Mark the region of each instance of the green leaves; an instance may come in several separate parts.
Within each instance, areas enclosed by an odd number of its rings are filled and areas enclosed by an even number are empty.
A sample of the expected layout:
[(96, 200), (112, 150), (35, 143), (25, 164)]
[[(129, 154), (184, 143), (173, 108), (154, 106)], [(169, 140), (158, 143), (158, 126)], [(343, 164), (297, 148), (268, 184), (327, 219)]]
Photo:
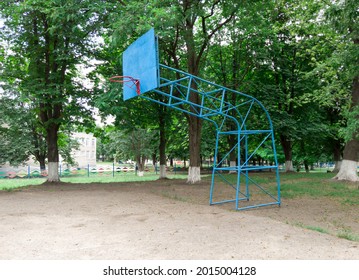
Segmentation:
[[(359, 54), (358, 37), (358, 4), (356, 0), (323, 2), (318, 0), (266, 1), (186, 1), (192, 5), (185, 5), (183, 1), (157, 0), (138, 1), (58, 0), (31, 0), (23, 1), (5, 0), (0, 2), (0, 13), (5, 25), (0, 31), (0, 78), (2, 87), (19, 95), (16, 99), (30, 109), (38, 132), (53, 124), (76, 123), (79, 129), (95, 129), (90, 107), (95, 106), (99, 108), (102, 116), (111, 115), (116, 117), (116, 126), (127, 133), (132, 130), (149, 128), (155, 130), (161, 117), (166, 119), (169, 143), (166, 150), (174, 156), (188, 157), (187, 124), (182, 114), (164, 115), (159, 106), (141, 99), (122, 102), (122, 86), (106, 83), (107, 78), (113, 75), (121, 75), (121, 55), (124, 49), (142, 33), (153, 27), (159, 35), (161, 62), (186, 70), (188, 53), (184, 31), (194, 23), (193, 51), (203, 59), (199, 66), (200, 76), (220, 84), (252, 95), (259, 99), (270, 112), (277, 135), (283, 135), (291, 139), (295, 152), (299, 154), (308, 149), (307, 144), (315, 140), (321, 148), (329, 138), (349, 140), (358, 130), (357, 107), (350, 106), (353, 80), (359, 74), (358, 61)], [(210, 155), (212, 147), (212, 126), (203, 125), (202, 155)], [(8, 122), (16, 123), (16, 118), (9, 109), (5, 114)], [(84, 79), (88, 79), (94, 87), (85, 87)], [(224, 142), (220, 144), (224, 151), (228, 145)], [(81, 63), (81, 69), (89, 68), (86, 74), (78, 67)], [(221, 24), (230, 19), (224, 29)], [(299, 148), (303, 141), (304, 149)], [(269, 153), (262, 157), (270, 157)]]
[(3, 164), (7, 162), (15, 166), (23, 163), (29, 159), (30, 155), (34, 155), (40, 153), (46, 149), (46, 145), (44, 145), (45, 140), (41, 129), (36, 128), (38, 121), (32, 108), (21, 102), (17, 95), (5, 95), (6, 92), (0, 96), (0, 141), (1, 142), (0, 149), (0, 164)]

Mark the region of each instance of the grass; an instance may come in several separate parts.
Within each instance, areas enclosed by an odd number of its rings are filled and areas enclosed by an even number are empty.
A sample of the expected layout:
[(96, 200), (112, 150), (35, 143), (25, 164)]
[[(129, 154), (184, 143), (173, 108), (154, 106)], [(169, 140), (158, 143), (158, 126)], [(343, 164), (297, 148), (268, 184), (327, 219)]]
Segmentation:
[(281, 196), (284, 198), (295, 198), (308, 196), (313, 198), (326, 197), (336, 198), (340, 199), (342, 203), (350, 205), (359, 205), (359, 193), (358, 184), (334, 180), (332, 180), (333, 174), (329, 173), (311, 173), (307, 174), (303, 173), (294, 173), (292, 174), (283, 174), (281, 177)]
[(329, 234), (329, 231), (320, 227), (316, 226), (305, 225), (302, 223), (295, 223), (296, 226), (307, 229), (315, 231), (326, 234)]
[(359, 235), (354, 234), (352, 231), (348, 230), (344, 230), (336, 235), (338, 236), (337, 237), (345, 239), (352, 241), (354, 241), (359, 242)]
[[(335, 235), (337, 236), (337, 237), (348, 240), (356, 242), (359, 242), (359, 235), (358, 235), (354, 233), (349, 229), (344, 229)], [(295, 223), (294, 225), (299, 227), (315, 231), (325, 234), (331, 234), (329, 231), (321, 227), (317, 226), (306, 225), (302, 223)]]
[[(329, 173), (280, 173), (281, 197), (289, 199), (303, 197), (328, 197), (339, 198), (344, 204), (353, 205), (359, 205), (359, 186), (352, 183), (331, 180), (333, 174)], [(122, 182), (145, 181), (153, 181), (158, 179), (158, 175), (154, 173), (146, 173), (142, 178), (132, 173), (115, 174), (114, 178), (112, 174), (93, 175), (87, 176), (78, 176), (62, 177), (60, 181), (71, 183), (101, 183)], [(47, 180), (43, 178), (25, 178), (21, 179), (0, 179), (0, 190), (9, 190), (24, 187), (31, 185), (38, 185), (43, 183)], [(257, 182), (262, 185), (268, 186), (275, 191), (276, 185), (275, 173), (257, 173), (250, 176)], [(177, 179), (186, 179), (188, 175), (184, 173), (170, 174), (168, 178)], [(235, 181), (236, 175), (225, 175), (227, 181)], [(211, 176), (203, 176), (203, 179), (210, 181)], [(244, 182), (244, 176), (242, 176)]]
[(25, 187), (31, 185), (39, 185), (45, 182), (47, 180), (43, 178), (32, 178), (30, 179), (26, 178), (23, 179), (0, 179), (0, 190), (5, 190), (9, 191), (16, 188), (20, 188)]
[(173, 194), (169, 192), (165, 191), (160, 192), (161, 196), (175, 200), (183, 202), (189, 202), (189, 199), (187, 197), (181, 196), (177, 194)]
[(322, 233), (329, 234), (329, 231), (320, 227), (316, 226), (306, 226), (304, 227), (310, 230), (316, 231)]
[[(341, 203), (348, 205), (359, 205), (359, 184), (333, 180), (334, 175), (331, 173), (324, 173), (314, 172), (308, 173), (300, 172), (298, 173), (280, 173), (280, 179), (281, 197), (287, 199), (291, 199), (303, 197), (309, 197), (313, 198), (328, 197), (340, 200)], [(276, 182), (276, 177), (274, 173), (268, 173), (264, 172), (262, 173), (254, 173), (250, 174), (250, 178), (260, 185), (265, 187), (270, 193), (275, 195), (277, 187)], [(236, 175), (224, 174), (220, 177), (224, 177), (226, 181), (230, 182), (235, 186), (236, 179)], [(245, 176), (241, 176), (241, 180), (242, 184), (245, 184)]]
[[(344, 182), (332, 180), (333, 174), (329, 173), (280, 173), (281, 198), (290, 199), (304, 197), (313, 197), (311, 198), (328, 197), (339, 199), (343, 204), (352, 205), (359, 205), (359, 189), (358, 184)], [(87, 176), (74, 176), (61, 178), (61, 181), (71, 183), (101, 183), (122, 182), (145, 181), (153, 181), (158, 179), (158, 175), (154, 173), (147, 173), (142, 177), (137, 176), (133, 173), (128, 173), (116, 174), (113, 178), (112, 174), (93, 175)], [(38, 185), (43, 183), (47, 180), (43, 178), (25, 178), (21, 179), (0, 179), (0, 190), (6, 190), (10, 191), (15, 188), (20, 188), (32, 185)], [(259, 184), (269, 187), (275, 194), (276, 184), (275, 173), (257, 173), (250, 176)], [(186, 179), (188, 175), (184, 173), (170, 174), (168, 178), (177, 179)], [(230, 175), (226, 174), (226, 180), (235, 181), (237, 175)], [(204, 180), (210, 181), (211, 176), (203, 176)], [(244, 182), (244, 176), (242, 176)]]
[[(101, 183), (122, 182), (149, 181), (153, 181), (158, 179), (158, 175), (152, 173), (146, 174), (142, 177), (137, 176), (131, 172), (126, 174), (116, 175), (114, 177), (110, 175), (90, 175), (89, 177), (85, 176), (62, 177), (61, 180), (62, 182), (71, 183), (79, 183), (83, 184), (90, 183)], [(10, 191), (17, 188), (22, 188), (28, 186), (32, 186), (39, 185), (45, 182), (47, 178), (25, 178), (19, 179), (0, 179), (0, 190)], [(167, 176), (172, 179), (183, 179), (188, 177), (183, 174), (177, 174)]]

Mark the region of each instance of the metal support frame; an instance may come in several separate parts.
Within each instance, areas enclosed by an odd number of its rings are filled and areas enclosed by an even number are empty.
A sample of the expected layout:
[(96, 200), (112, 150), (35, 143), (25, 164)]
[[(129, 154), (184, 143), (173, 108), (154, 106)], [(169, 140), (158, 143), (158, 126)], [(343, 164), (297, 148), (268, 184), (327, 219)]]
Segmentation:
[[(265, 107), (254, 97), (239, 92), (213, 83), (179, 70), (160, 64), (159, 69), (159, 86), (151, 91), (163, 96), (158, 100), (155, 95), (145, 94), (140, 96), (144, 98), (212, 122), (216, 126), (217, 133), (209, 201), (210, 205), (235, 202), (235, 210), (243, 210), (258, 207), (281, 204), (280, 191), (279, 168), (277, 158), (272, 121)], [(217, 162), (218, 154), (218, 147), (221, 137), (227, 137), (233, 134), (237, 139), (235, 144), (222, 159)], [(218, 198), (215, 202), (217, 177), (221, 178), (222, 182), (234, 189), (233, 198)], [(251, 165), (250, 161), (264, 148), (272, 151), (273, 163), (264, 165)], [(252, 175), (257, 171), (274, 170), (276, 184), (262, 185)], [(236, 166), (221, 166), (234, 151), (236, 155)], [(200, 95), (200, 104), (192, 102), (190, 97), (194, 94)], [(231, 104), (229, 97), (235, 95), (236, 104)], [(236, 173), (229, 176), (229, 172)]]

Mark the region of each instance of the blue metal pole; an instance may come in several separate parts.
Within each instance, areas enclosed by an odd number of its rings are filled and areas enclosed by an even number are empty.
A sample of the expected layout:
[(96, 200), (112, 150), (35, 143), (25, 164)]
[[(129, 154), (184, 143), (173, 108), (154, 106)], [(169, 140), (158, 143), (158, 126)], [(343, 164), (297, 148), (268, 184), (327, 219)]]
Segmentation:
[[(240, 159), (241, 142), (240, 131), (238, 131), (237, 138), (238, 136), (237, 143), (237, 166), (237, 177), (236, 194), (236, 207), (234, 208), (238, 209), (239, 207), (239, 197), (240, 189), (241, 171), (241, 157)], [(238, 129), (240, 129), (239, 126)]]
[(248, 172), (249, 172), (247, 167), (248, 165), (248, 135), (245, 135), (245, 155), (246, 167), (245, 165), (246, 171), (246, 192), (245, 192), (247, 199), (248, 202), (249, 200), (249, 195), (250, 197), (249, 190), (249, 176)]
[(212, 172), (212, 176), (210, 190), (210, 194), (209, 203), (210, 205), (213, 204), (213, 195), (215, 179), (215, 175), (217, 168), (217, 157), (219, 140), (220, 134), (217, 127), (216, 145), (215, 148), (214, 156), (214, 160)]
[(274, 154), (274, 158), (276, 169), (276, 173), (277, 191), (277, 198), (279, 206), (281, 205), (280, 185), (279, 169), (277, 156), (276, 149), (275, 145), (274, 132), (272, 132), (272, 146)]

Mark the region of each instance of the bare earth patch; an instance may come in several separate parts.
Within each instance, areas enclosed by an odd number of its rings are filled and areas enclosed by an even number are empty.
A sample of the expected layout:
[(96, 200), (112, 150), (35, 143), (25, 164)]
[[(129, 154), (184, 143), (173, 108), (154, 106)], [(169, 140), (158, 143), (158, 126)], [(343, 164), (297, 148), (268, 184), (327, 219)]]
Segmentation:
[(220, 206), (208, 206), (209, 187), (207, 181), (197, 185), (188, 185), (182, 180), (160, 180), (155, 182), (96, 184), (70, 184), (44, 185), (11, 192), (0, 191), (0, 259), (129, 259), (133, 260), (144, 259), (284, 259), (348, 259), (359, 260), (359, 243), (336, 237), (339, 232), (359, 236), (359, 210), (357, 206), (344, 205), (331, 199), (296, 199), (284, 200), (281, 207), (268, 207), (247, 211), (233, 211), (234, 205), (230, 203)]

